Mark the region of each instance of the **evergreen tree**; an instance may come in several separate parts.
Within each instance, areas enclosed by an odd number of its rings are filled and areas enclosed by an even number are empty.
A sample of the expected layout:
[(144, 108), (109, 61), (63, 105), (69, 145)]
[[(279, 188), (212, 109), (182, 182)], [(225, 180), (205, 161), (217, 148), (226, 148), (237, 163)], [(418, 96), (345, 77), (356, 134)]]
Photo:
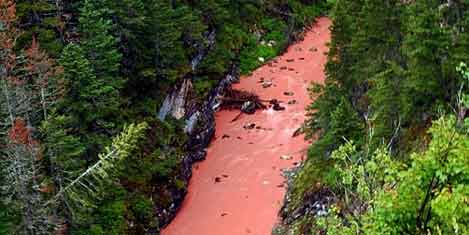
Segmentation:
[(79, 20), (81, 36), (81, 46), (94, 71), (96, 78), (107, 85), (108, 95), (104, 94), (110, 98), (115, 98), (116, 93), (122, 82), (118, 75), (121, 60), (122, 56), (118, 50), (118, 40), (112, 33), (115, 27), (109, 18), (109, 9), (98, 3), (101, 1), (95, 1), (85, 0), (81, 9), (80, 10), (80, 16)]

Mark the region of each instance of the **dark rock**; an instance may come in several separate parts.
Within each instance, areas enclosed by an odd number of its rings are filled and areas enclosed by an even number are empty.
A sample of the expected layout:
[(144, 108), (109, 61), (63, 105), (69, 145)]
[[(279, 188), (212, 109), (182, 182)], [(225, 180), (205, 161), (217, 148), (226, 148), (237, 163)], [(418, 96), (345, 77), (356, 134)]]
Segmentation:
[(292, 137), (296, 137), (304, 133), (304, 131), (302, 127), (301, 127), (296, 130), (295, 131), (292, 136)]
[(256, 125), (255, 123), (250, 123), (252, 124), (248, 124), (243, 127), (245, 129), (254, 129)]
[(290, 62), (288, 63), (293, 62), (296, 60), (292, 59), (287, 59), (286, 62)]
[(219, 177), (215, 177), (214, 182), (216, 183), (220, 183), (221, 182), (221, 178)]
[(254, 102), (250, 101), (246, 101), (246, 103), (245, 101), (241, 107), (241, 111), (244, 113), (249, 114), (254, 114), (256, 110), (256, 104)]
[(273, 109), (276, 111), (281, 111), (285, 110), (285, 107), (281, 106), (279, 103), (275, 103), (273, 106)]
[[(237, 65), (233, 65), (229, 72), (210, 92), (205, 102), (201, 103), (196, 103), (189, 101), (185, 101), (185, 108), (177, 110), (183, 112), (186, 123), (184, 129), (188, 136), (188, 140), (185, 145), (185, 150), (186, 154), (183, 158), (178, 170), (177, 179), (182, 181), (187, 185), (192, 174), (192, 167), (194, 163), (205, 159), (206, 155), (205, 147), (206, 148), (214, 136), (215, 130), (215, 119), (214, 114), (220, 106), (223, 93), (234, 83), (239, 81), (239, 71)], [(187, 187), (179, 188), (174, 185), (168, 184), (164, 190), (167, 198), (171, 199), (171, 203), (163, 205), (156, 204), (155, 212), (158, 218), (161, 227), (165, 227), (174, 217), (179, 209), (187, 192)], [(166, 109), (165, 112), (160, 112), (160, 114), (169, 113)], [(166, 115), (160, 115), (161, 118)]]
[(283, 66), (279, 68), (281, 69), (279, 70), (287, 70), (287, 66)]
[(264, 81), (262, 85), (263, 88), (268, 88), (272, 86), (274, 84), (270, 81)]
[(295, 93), (289, 91), (287, 92), (282, 93), (286, 96), (293, 96), (294, 94)]
[(289, 103), (287, 104), (292, 105), (297, 103), (297, 101), (295, 100), (291, 100), (287, 102)]

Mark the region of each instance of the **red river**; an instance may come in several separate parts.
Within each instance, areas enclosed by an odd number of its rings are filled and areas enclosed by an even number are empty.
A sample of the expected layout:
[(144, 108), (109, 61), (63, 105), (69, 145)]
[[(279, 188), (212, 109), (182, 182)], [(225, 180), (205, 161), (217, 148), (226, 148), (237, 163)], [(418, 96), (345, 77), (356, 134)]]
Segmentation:
[[(273, 227), (278, 220), (278, 214), (286, 190), (282, 170), (294, 167), (306, 156), (306, 150), (309, 144), (302, 136), (292, 137), (293, 133), (300, 127), (305, 118), (305, 108), (311, 101), (306, 90), (312, 82), (323, 83), (325, 76), (323, 71), (327, 58), (327, 43), (330, 39), (329, 28), (332, 22), (327, 18), (318, 18), (315, 25), (305, 33), (304, 40), (289, 47), (287, 52), (259, 68), (250, 75), (242, 78), (240, 83), (233, 85), (233, 88), (256, 92), (262, 99), (278, 99), (287, 110), (275, 112), (272, 108), (259, 111), (252, 115), (243, 114), (237, 121), (231, 122), (240, 112), (224, 110), (216, 113), (216, 134), (207, 151), (207, 159), (194, 165), (187, 195), (181, 209), (174, 220), (162, 231), (162, 235), (270, 235)], [(272, 82), (270, 87), (264, 88), (261, 80)], [(244, 128), (252, 124), (256, 124), (253, 129)]]

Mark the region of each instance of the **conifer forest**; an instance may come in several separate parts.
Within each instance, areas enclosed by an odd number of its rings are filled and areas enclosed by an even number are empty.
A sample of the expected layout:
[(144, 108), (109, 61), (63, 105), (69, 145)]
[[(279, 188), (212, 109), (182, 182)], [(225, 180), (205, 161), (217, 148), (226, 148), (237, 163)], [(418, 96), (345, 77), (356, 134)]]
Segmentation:
[(0, 0), (0, 235), (354, 235), (469, 235), (469, 0)]

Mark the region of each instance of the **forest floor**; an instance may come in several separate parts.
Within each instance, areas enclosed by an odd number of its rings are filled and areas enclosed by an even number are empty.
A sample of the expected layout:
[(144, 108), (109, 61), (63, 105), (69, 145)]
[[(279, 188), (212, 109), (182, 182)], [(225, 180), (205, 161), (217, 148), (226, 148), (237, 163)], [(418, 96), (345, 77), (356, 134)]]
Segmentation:
[(269, 235), (278, 219), (278, 212), (281, 207), (286, 190), (286, 185), (283, 171), (296, 166), (304, 159), (309, 143), (301, 136), (292, 137), (305, 120), (305, 107), (311, 103), (307, 90), (312, 82), (323, 83), (325, 76), (323, 71), (327, 58), (326, 53), (328, 49), (326, 44), (330, 39), (329, 27), (331, 23), (328, 18), (319, 18), (314, 26), (305, 33), (304, 40), (289, 47), (286, 53), (270, 61), (256, 70), (251, 75), (241, 78), (241, 83), (233, 85), (234, 89), (253, 92), (264, 100), (277, 99), (285, 110), (276, 111), (271, 107), (264, 110), (257, 110), (253, 115), (243, 114), (234, 121), (240, 110), (221, 110), (216, 115), (216, 135), (208, 149), (207, 159), (194, 165), (188, 193), (182, 206), (175, 219), (162, 231), (162, 235)]

